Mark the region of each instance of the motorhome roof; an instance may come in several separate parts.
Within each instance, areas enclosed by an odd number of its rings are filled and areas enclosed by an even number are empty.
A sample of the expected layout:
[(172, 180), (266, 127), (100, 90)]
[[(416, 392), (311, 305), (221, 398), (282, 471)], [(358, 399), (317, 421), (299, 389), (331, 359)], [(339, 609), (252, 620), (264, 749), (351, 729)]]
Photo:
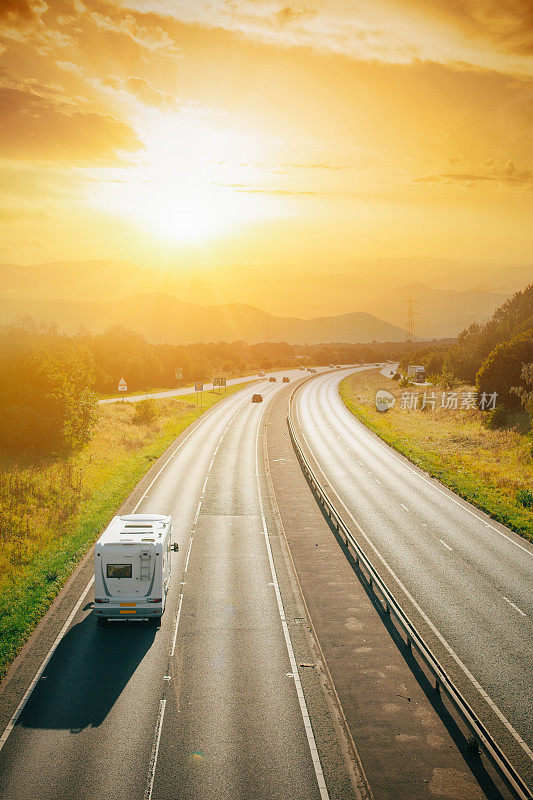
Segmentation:
[(171, 517), (167, 515), (130, 514), (132, 515), (115, 516), (107, 528), (98, 540), (98, 544), (109, 544), (113, 543), (128, 544), (134, 544), (138, 542), (148, 542), (153, 543), (162, 537), (171, 522)]

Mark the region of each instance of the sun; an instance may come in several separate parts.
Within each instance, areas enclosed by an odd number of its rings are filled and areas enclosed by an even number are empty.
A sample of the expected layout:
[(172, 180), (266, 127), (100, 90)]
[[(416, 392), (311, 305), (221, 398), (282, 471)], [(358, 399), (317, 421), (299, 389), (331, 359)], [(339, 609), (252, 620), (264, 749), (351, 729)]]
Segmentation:
[(137, 163), (118, 169), (99, 171), (100, 180), (91, 179), (88, 191), (90, 204), (107, 214), (134, 221), (143, 229), (173, 242), (200, 242), (215, 237), (231, 235), (249, 224), (270, 218), (278, 212), (276, 198), (250, 188), (260, 180), (260, 164), (264, 158), (264, 143), (260, 138), (226, 126), (215, 125), (209, 116), (196, 113), (167, 116), (153, 113), (143, 124), (142, 137), (145, 147)]

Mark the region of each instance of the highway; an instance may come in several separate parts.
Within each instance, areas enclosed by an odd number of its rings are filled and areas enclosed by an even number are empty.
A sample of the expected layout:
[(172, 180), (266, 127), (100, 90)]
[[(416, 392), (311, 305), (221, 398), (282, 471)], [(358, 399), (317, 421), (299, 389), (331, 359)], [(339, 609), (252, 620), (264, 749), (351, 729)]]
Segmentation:
[(296, 394), (295, 415), (299, 430), (334, 503), (392, 591), (410, 615), (482, 719), (495, 731), (524, 777), (531, 779), (531, 749), (533, 745), (533, 698), (531, 674), (533, 659), (533, 546), (447, 490), (379, 440), (352, 416), (339, 398), (338, 385), (347, 372), (322, 375), (304, 385)]
[[(333, 722), (324, 721), (324, 709), (307, 707), (296, 662), (310, 658), (299, 643), (296, 654), (291, 631), (294, 619), (285, 562), (280, 555), (259, 447), (260, 424), (270, 399), (282, 388), (280, 380), (276, 385), (265, 381), (234, 394), (206, 414), (192, 431), (182, 436), (175, 451), (130, 511), (172, 514), (180, 552), (173, 554), (173, 579), (160, 629), (143, 622), (116, 622), (100, 628), (91, 613), (92, 585), (88, 582), (69, 625), (21, 713), (7, 733), (0, 756), (0, 797), (4, 800), (72, 800), (121, 800), (266, 799), (325, 800), (328, 796), (318, 751), (333, 763), (341, 762)], [(250, 403), (251, 391), (263, 392), (263, 404)], [(323, 721), (312, 729), (310, 719), (318, 713)], [(301, 372), (292, 371), (292, 379), (303, 377)], [(347, 789), (341, 796), (355, 796)]]

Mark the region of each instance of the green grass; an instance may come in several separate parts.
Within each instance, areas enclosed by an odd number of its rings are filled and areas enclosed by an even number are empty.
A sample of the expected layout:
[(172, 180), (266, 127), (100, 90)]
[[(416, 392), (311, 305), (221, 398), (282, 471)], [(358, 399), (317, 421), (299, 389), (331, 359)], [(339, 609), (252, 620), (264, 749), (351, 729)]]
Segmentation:
[(98, 420), (91, 442), (80, 452), (65, 459), (34, 461), (3, 459), (0, 464), (0, 679), (5, 674), (10, 664), (56, 595), (110, 519), (152, 464), (181, 433), (209, 408), (243, 386), (228, 387), (227, 393), (203, 392), (203, 406), (197, 406), (195, 395), (189, 395), (157, 401), (158, 417), (151, 425), (134, 424), (134, 404), (113, 404), (100, 407)]
[[(340, 389), (341, 397), (347, 407), (358, 419), (390, 445), (462, 497), (528, 540), (533, 542), (533, 509), (524, 504), (533, 476), (532, 438), (515, 430), (490, 430), (485, 427), (480, 410), (446, 410), (438, 407), (434, 410), (405, 410), (398, 407), (402, 389), (393, 381), (373, 372), (353, 375), (341, 382)], [(374, 400), (377, 389), (385, 389), (396, 396), (395, 407), (384, 413), (377, 412)], [(459, 387), (458, 392), (472, 391), (472, 387)], [(437, 395), (442, 391), (437, 387), (430, 387)], [(424, 391), (416, 387), (409, 387), (408, 391)]]

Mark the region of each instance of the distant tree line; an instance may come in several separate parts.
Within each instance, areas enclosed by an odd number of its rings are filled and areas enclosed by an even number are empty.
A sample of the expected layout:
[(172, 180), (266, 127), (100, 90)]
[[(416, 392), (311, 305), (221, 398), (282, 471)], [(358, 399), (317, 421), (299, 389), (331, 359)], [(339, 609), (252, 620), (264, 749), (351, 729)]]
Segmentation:
[(392, 343), (292, 345), (284, 342), (247, 343), (243, 341), (201, 343), (184, 345), (151, 343), (138, 333), (117, 325), (96, 336), (82, 329), (74, 336), (63, 335), (53, 326), (44, 326), (27, 319), (0, 328), (0, 450), (10, 453), (70, 451), (80, 447), (89, 439), (96, 416), (96, 393), (114, 393), (120, 378), (125, 378), (130, 390), (176, 387), (176, 369), (182, 370), (181, 386), (197, 381), (210, 382), (216, 376), (232, 377), (266, 370), (310, 364), (324, 365), (395, 360), (425, 365), (427, 374), (436, 380), (451, 385), (455, 382), (476, 383), (479, 392), (498, 393), (498, 403), (511, 410), (523, 406), (533, 414), (533, 289), (533, 285), (516, 294), (497, 309), (492, 319), (484, 325), (473, 324), (453, 340), (437, 340), (417, 344), (416, 348), (406, 342)]
[[(68, 452), (79, 448), (89, 439), (96, 416), (97, 393), (115, 393), (120, 378), (124, 377), (130, 390), (170, 388), (198, 381), (209, 382), (216, 376), (231, 377), (284, 367), (290, 368), (311, 363), (323, 365), (400, 358), (405, 350), (405, 343), (297, 345), (275, 342), (248, 344), (244, 341), (203, 343), (180, 345), (150, 343), (139, 333), (116, 326), (97, 336), (81, 329), (74, 337), (60, 333), (56, 327), (43, 325), (27, 319), (0, 328), (0, 450), (9, 453), (45, 453)], [(183, 380), (175, 381), (176, 369), (182, 370)]]

